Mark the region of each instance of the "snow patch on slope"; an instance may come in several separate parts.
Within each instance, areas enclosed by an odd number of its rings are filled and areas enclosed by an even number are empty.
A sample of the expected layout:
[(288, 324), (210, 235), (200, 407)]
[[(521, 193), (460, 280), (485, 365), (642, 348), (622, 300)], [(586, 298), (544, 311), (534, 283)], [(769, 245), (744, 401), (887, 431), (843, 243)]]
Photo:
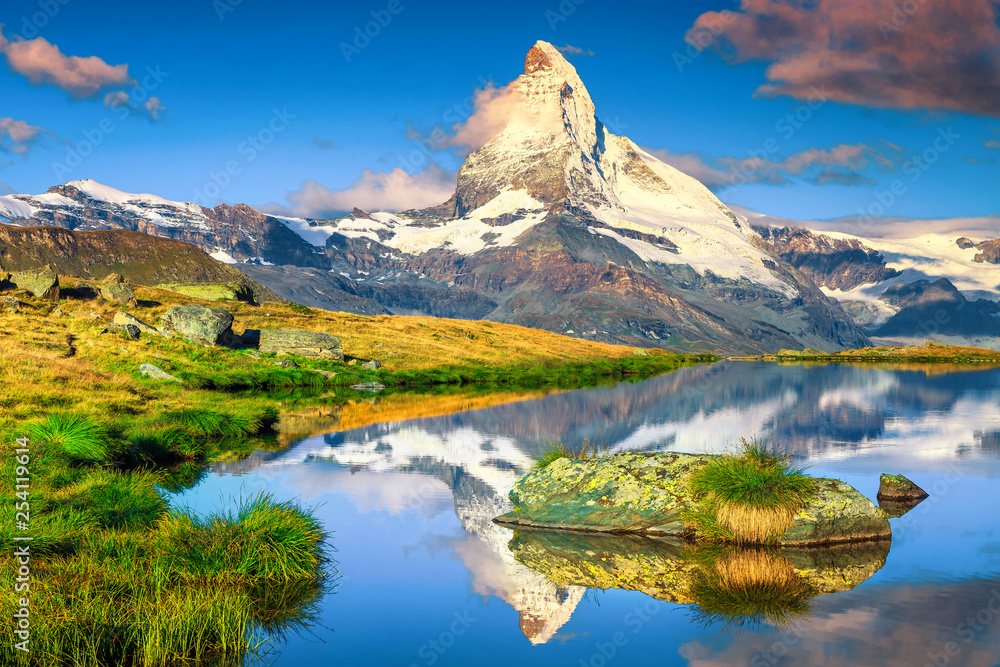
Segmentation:
[(304, 219), (267, 214), (286, 225), (290, 230), (294, 232), (311, 245), (319, 247), (325, 247), (327, 239), (336, 231), (331, 227), (320, 225), (312, 225)]
[(34, 213), (37, 209), (33, 207), (28, 203), (10, 195), (0, 196), (0, 215), (9, 221), (13, 219), (24, 219), (31, 218)]

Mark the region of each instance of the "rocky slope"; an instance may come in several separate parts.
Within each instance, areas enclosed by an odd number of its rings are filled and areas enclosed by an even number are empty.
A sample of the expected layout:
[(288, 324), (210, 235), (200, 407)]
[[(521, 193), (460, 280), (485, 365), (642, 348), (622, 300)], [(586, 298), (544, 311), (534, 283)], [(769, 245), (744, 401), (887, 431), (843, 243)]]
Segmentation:
[(780, 256), (814, 281), (826, 295), (836, 298), (857, 324), (878, 342), (921, 342), (928, 339), (955, 344), (965, 344), (1000, 349), (1000, 265), (1000, 239), (977, 241), (956, 235), (934, 234), (917, 235), (911, 238), (863, 238), (835, 232), (820, 233), (800, 227), (754, 226)]

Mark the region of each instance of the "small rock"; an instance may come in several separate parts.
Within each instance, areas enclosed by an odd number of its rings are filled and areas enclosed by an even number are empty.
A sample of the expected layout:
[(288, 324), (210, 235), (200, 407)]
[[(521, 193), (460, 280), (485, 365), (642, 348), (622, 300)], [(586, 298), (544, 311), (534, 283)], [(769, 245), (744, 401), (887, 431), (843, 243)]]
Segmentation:
[(11, 313), (18, 313), (21, 311), (17, 308), (13, 307), (6, 307), (6, 312)]
[(632, 353), (633, 356), (650, 356), (648, 351), (640, 348), (641, 349), (634, 349)]
[(283, 368), (290, 369), (295, 369), (299, 367), (294, 361), (290, 360), (281, 360), (279, 361), (275, 361), (274, 364)]
[(4, 305), (12, 308), (17, 309), (23, 304), (17, 297), (11, 296), (0, 296), (0, 305)]
[(328, 379), (332, 379), (336, 377), (338, 373), (322, 370), (315, 369), (311, 372), (317, 373)]
[(139, 370), (140, 374), (146, 377), (153, 379), (172, 381), (182, 383), (181, 380), (167, 373), (161, 369), (151, 364), (144, 363), (140, 365)]
[(385, 386), (379, 383), (375, 382), (369, 382), (367, 383), (361, 383), (349, 386), (351, 389), (374, 392), (384, 390)]
[(361, 364), (361, 369), (366, 370), (376, 370), (381, 368), (381, 363), (377, 360), (372, 359), (365, 362)]
[(60, 308), (56, 308), (50, 313), (54, 317), (62, 317), (66, 314)]
[(880, 485), (877, 497), (878, 500), (884, 500), (905, 501), (921, 499), (928, 497), (928, 495), (925, 491), (903, 475), (896, 475), (882, 474), (880, 478)]
[(138, 340), (140, 336), (140, 331), (137, 326), (130, 324), (112, 324), (105, 325), (105, 326), (100, 333), (119, 333), (132, 340)]
[(100, 320), (101, 318), (99, 314), (92, 312), (87, 315), (87, 317), (97, 320)]
[(352, 359), (346, 363), (349, 366), (355, 366), (357, 363), (357, 359)]
[(113, 323), (119, 325), (131, 325), (137, 327), (141, 332), (151, 334), (163, 336), (163, 334), (160, 330), (123, 311), (119, 311), (113, 318)]

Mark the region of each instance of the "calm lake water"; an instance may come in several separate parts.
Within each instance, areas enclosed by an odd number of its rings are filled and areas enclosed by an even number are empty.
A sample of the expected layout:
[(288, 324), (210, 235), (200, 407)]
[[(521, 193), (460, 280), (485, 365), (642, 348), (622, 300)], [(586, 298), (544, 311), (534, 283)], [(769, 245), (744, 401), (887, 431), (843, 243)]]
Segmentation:
[[(282, 641), (270, 661), (277, 665), (591, 665), (996, 665), (1000, 658), (1000, 369), (962, 370), (951, 367), (882, 367), (777, 365), (746, 362), (725, 362), (685, 369), (640, 383), (567, 392), (439, 417), (376, 424), (302, 439), (283, 452), (217, 468), (200, 483), (172, 500), (201, 512), (215, 511), (236, 497), (265, 491), (312, 506), (333, 535), (339, 582), (323, 600), (318, 626)], [(703, 622), (693, 605), (667, 603), (636, 591), (557, 585), (517, 561), (508, 548), (513, 532), (490, 521), (510, 508), (506, 493), (547, 437), (573, 444), (586, 438), (621, 449), (643, 451), (720, 452), (740, 437), (755, 437), (780, 443), (815, 475), (840, 478), (874, 500), (880, 472), (904, 473), (932, 495), (893, 524), (893, 540), (885, 565), (854, 589), (817, 596), (810, 612), (779, 631), (764, 625), (737, 630)]]

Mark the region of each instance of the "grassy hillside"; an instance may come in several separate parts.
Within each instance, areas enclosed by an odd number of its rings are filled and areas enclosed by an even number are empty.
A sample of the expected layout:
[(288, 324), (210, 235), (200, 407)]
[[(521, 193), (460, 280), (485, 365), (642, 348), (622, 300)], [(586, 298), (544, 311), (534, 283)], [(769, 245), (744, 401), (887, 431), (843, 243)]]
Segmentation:
[(870, 347), (847, 350), (831, 353), (808, 349), (802, 351), (782, 350), (778, 354), (744, 358), (780, 361), (794, 360), (801, 361), (845, 361), (878, 362), (939, 363), (954, 364), (977, 363), (1000, 363), (1000, 351), (974, 347), (949, 345), (932, 341), (928, 341), (924, 346), (900, 346)]

